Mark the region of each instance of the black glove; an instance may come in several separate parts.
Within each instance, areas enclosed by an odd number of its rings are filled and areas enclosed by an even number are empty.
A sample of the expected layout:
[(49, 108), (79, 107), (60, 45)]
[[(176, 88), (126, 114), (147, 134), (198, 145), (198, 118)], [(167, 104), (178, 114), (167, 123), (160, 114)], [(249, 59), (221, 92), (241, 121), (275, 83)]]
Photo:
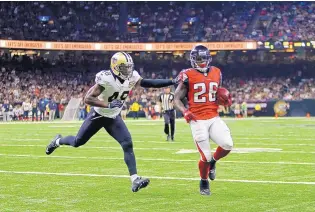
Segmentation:
[(116, 99), (114, 100), (108, 104), (108, 108), (119, 108), (123, 106), (123, 102), (119, 100)]

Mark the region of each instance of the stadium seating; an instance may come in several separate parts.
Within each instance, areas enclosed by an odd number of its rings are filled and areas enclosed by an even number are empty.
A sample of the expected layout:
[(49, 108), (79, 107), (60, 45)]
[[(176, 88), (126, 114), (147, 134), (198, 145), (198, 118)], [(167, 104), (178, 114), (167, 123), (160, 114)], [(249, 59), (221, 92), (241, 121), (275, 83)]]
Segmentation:
[(191, 41), (222, 41), (255, 40), (259, 41), (272, 40), (277, 41), (310, 40), (314, 38), (314, 16), (313, 12), (314, 4), (310, 2), (248, 2), (244, 3), (222, 2), (170, 2), (166, 3), (150, 2), (145, 3), (123, 2), (25, 2), (21, 3), (15, 2), (0, 2), (0, 25), (1, 29), (0, 38), (7, 39), (73, 41), (138, 42)]

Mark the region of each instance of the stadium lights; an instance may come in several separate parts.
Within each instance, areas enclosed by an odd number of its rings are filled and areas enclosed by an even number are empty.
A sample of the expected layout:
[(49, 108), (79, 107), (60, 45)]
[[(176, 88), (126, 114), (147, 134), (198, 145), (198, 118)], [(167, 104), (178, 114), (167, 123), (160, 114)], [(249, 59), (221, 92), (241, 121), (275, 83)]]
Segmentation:
[(101, 48), (101, 44), (97, 43), (95, 45), (95, 49), (98, 50), (102, 49)]
[(51, 49), (51, 43), (49, 42), (47, 43), (45, 43), (45, 48), (50, 49)]
[(5, 41), (1, 40), (0, 43), (0, 47), (5, 47), (6, 45)]

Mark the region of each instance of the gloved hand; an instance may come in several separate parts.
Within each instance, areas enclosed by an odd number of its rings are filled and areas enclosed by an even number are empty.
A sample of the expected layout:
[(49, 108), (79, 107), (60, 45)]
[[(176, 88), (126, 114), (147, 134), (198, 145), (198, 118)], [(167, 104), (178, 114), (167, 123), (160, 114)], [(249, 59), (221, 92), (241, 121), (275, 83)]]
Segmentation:
[(187, 123), (190, 123), (190, 121), (196, 121), (196, 119), (195, 115), (191, 112), (187, 110), (184, 112), (184, 118), (185, 118)]
[(119, 108), (123, 106), (123, 102), (119, 100), (116, 99), (114, 100), (108, 104), (108, 108)]

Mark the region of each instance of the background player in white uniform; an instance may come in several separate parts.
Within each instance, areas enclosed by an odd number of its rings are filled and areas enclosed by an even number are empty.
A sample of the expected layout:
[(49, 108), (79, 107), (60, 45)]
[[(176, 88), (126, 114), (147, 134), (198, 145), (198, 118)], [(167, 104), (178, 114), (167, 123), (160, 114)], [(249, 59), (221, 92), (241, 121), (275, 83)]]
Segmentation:
[(137, 172), (136, 163), (131, 136), (125, 124), (120, 115), (124, 102), (132, 88), (139, 86), (144, 87), (151, 87), (158, 88), (168, 86), (177, 83), (179, 79), (170, 80), (158, 79), (154, 80), (141, 78), (137, 71), (134, 70), (134, 64), (130, 55), (123, 52), (118, 52), (111, 57), (111, 69), (102, 71), (96, 74), (95, 85), (89, 89), (84, 99), (84, 102), (94, 107), (91, 110), (76, 136), (70, 136), (62, 137), (61, 135), (57, 135), (46, 148), (46, 154), (50, 154), (61, 145), (69, 145), (74, 147), (78, 147), (85, 144), (90, 138), (102, 128), (103, 128), (121, 145), (124, 152), (124, 159), (129, 171), (132, 183), (132, 191), (136, 192), (140, 189), (145, 187), (150, 183), (149, 179), (138, 177)]

